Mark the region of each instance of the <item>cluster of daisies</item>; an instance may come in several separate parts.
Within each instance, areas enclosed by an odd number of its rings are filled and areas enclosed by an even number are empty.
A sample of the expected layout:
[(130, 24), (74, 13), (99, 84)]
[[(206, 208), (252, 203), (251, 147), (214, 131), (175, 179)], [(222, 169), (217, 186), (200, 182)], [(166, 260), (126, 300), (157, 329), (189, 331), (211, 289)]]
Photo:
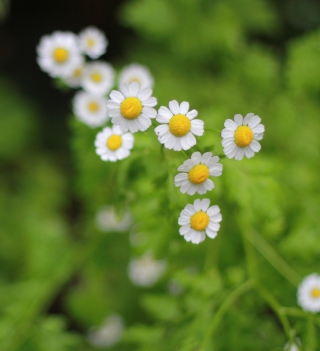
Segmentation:
[[(194, 109), (190, 109), (189, 103), (185, 101), (179, 103), (175, 100), (170, 101), (168, 106), (162, 106), (156, 111), (157, 99), (152, 95), (153, 79), (148, 69), (140, 64), (133, 64), (124, 68), (120, 73), (118, 79), (118, 89), (110, 91), (115, 84), (115, 71), (109, 63), (100, 60), (92, 61), (106, 52), (108, 41), (101, 31), (93, 27), (88, 27), (76, 35), (69, 32), (58, 32), (42, 37), (38, 46), (38, 63), (43, 70), (53, 77), (62, 79), (69, 86), (80, 89), (75, 95), (73, 102), (74, 113), (79, 120), (91, 127), (104, 127), (97, 135), (95, 141), (96, 152), (102, 160), (114, 162), (128, 157), (134, 143), (134, 133), (146, 131), (152, 124), (153, 119), (158, 123), (154, 130), (160, 143), (166, 148), (176, 151), (188, 150), (197, 144), (196, 138), (204, 134), (204, 122), (197, 118), (198, 112)], [(261, 147), (259, 141), (263, 138), (264, 128), (259, 117), (250, 112), (244, 118), (238, 114), (234, 116), (234, 120), (227, 119), (221, 133), (224, 152), (227, 157), (240, 160), (245, 156), (250, 159)], [(222, 175), (222, 166), (219, 162), (219, 157), (209, 152), (204, 153), (194, 152), (178, 169), (179, 173), (174, 178), (175, 186), (180, 188), (181, 192), (190, 195), (198, 194), (203, 195), (214, 188), (214, 182), (209, 178)], [(188, 204), (182, 211), (178, 220), (180, 227), (180, 234), (184, 236), (185, 240), (197, 244), (205, 240), (205, 237), (215, 238), (219, 229), (222, 218), (219, 206), (210, 204), (210, 199), (196, 199), (192, 204)], [(110, 121), (110, 126), (105, 126)]]

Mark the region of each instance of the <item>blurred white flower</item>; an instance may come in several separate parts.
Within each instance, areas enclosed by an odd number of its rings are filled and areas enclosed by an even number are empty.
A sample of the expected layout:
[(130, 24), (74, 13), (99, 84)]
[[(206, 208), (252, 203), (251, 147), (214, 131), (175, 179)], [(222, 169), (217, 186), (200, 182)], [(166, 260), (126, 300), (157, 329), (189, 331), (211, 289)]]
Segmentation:
[(124, 323), (120, 315), (114, 314), (109, 316), (105, 319), (100, 327), (92, 327), (88, 332), (87, 338), (90, 343), (94, 346), (100, 348), (110, 347), (114, 345), (120, 341), (124, 328)]
[(105, 232), (124, 232), (128, 230), (132, 224), (132, 218), (128, 209), (124, 210), (123, 216), (119, 217), (115, 211), (114, 207), (110, 206), (104, 206), (97, 212), (96, 217), (96, 225), (99, 230)]
[(132, 82), (138, 82), (140, 86), (140, 89), (148, 88), (152, 89), (154, 83), (153, 78), (148, 68), (140, 64), (134, 63), (124, 67), (121, 71), (119, 77), (119, 86), (120, 86), (124, 83), (130, 84)]
[(255, 153), (259, 152), (261, 146), (259, 142), (263, 137), (265, 129), (264, 125), (260, 124), (261, 120), (259, 116), (254, 115), (253, 113), (249, 113), (243, 119), (242, 115), (238, 114), (234, 115), (234, 120), (228, 119), (224, 122), (225, 129), (222, 130), (221, 135), (223, 139), (222, 144), (225, 154), (229, 159), (234, 157), (237, 160), (241, 160), (245, 156), (249, 158), (253, 157)]
[(98, 95), (88, 93), (84, 91), (78, 91), (75, 95), (73, 101), (73, 111), (77, 119), (84, 123), (90, 127), (99, 127), (105, 125), (109, 118), (107, 112), (107, 107), (106, 103), (107, 101), (106, 97)]
[(91, 93), (99, 95), (105, 95), (110, 91), (114, 84), (115, 71), (111, 65), (105, 62), (101, 61), (95, 61), (89, 63), (85, 65), (82, 76), (82, 80), (81, 84), (84, 90)]
[(314, 312), (312, 313), (320, 312), (320, 277), (316, 272), (305, 277), (298, 287), (297, 297), (298, 303), (302, 308), (304, 310)]
[(295, 343), (291, 343), (290, 341), (287, 342), (284, 347), (284, 351), (297, 351), (301, 350), (301, 343), (299, 338), (296, 338), (296, 342)]
[(37, 50), (37, 61), (41, 69), (52, 77), (66, 77), (71, 76), (75, 68), (82, 64), (83, 60), (78, 44), (78, 41), (76, 35), (70, 32), (55, 31), (50, 35), (46, 35), (41, 38), (36, 50)]
[(91, 26), (82, 30), (79, 34), (79, 42), (80, 48), (82, 52), (90, 57), (90, 58), (95, 59), (99, 57), (106, 52), (106, 49), (108, 45), (108, 41), (105, 36), (103, 32), (95, 27)]
[(151, 254), (148, 253), (143, 256), (139, 258), (133, 259), (129, 262), (128, 273), (130, 279), (133, 284), (138, 286), (145, 287), (149, 287), (155, 284), (163, 274), (166, 268), (167, 264), (165, 260), (155, 260)]
[(72, 72), (70, 76), (64, 77), (63, 79), (66, 85), (73, 88), (79, 88), (81, 85), (82, 76), (85, 63), (83, 62), (82, 62), (77, 65), (75, 65)]

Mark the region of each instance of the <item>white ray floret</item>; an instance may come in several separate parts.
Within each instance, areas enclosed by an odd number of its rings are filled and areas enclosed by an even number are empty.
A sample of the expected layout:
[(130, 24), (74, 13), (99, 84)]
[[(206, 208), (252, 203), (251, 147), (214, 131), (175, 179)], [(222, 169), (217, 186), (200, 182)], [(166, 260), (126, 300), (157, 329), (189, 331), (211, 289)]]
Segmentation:
[(223, 145), (225, 155), (229, 158), (233, 158), (233, 157), (237, 160), (241, 160), (245, 156), (249, 158), (253, 157), (255, 153), (259, 151), (261, 148), (259, 141), (263, 138), (263, 134), (265, 130), (264, 125), (260, 124), (262, 118), (252, 113), (248, 113), (244, 118), (239, 114), (234, 115), (234, 120), (227, 119), (224, 124), (225, 128), (222, 130), (221, 135), (223, 139), (222, 142), (222, 147)]
[(178, 222), (181, 227), (179, 231), (181, 235), (183, 235), (186, 241), (190, 241), (195, 244), (199, 244), (201, 242), (205, 240), (206, 235), (211, 238), (215, 238), (220, 227), (220, 223), (219, 223), (222, 219), (219, 206), (215, 205), (210, 207), (210, 200), (206, 199), (200, 200), (201, 199), (196, 199), (193, 204), (188, 204), (181, 212), (179, 217)]
[(154, 82), (153, 78), (148, 68), (147, 67), (137, 63), (133, 63), (129, 65), (124, 67), (120, 73), (119, 78), (119, 86), (120, 86), (124, 83), (130, 84), (130, 83), (135, 81), (139, 83), (141, 89), (148, 88), (152, 89)]
[(107, 112), (107, 99), (102, 96), (88, 93), (84, 91), (80, 91), (75, 94), (73, 101), (73, 110), (75, 115), (77, 119), (89, 126), (93, 128), (97, 127), (104, 126), (109, 119)]
[(216, 156), (213, 156), (211, 152), (206, 152), (202, 156), (200, 152), (196, 152), (191, 155), (191, 158), (185, 161), (177, 170), (183, 172), (178, 174), (177, 174), (174, 179), (175, 186), (180, 187), (180, 191), (183, 193), (186, 193), (190, 195), (197, 193), (201, 195), (206, 193), (214, 188), (214, 183), (208, 176), (221, 176), (223, 167), (222, 164), (218, 163), (220, 157)]
[(306, 311), (310, 311), (314, 313), (320, 312), (320, 277), (317, 273), (313, 273), (313, 274), (306, 276), (300, 284), (298, 288), (297, 296), (298, 300), (298, 304), (302, 307), (302, 309)]
[(122, 160), (130, 155), (130, 151), (133, 147), (134, 140), (134, 136), (130, 133), (123, 133), (118, 126), (114, 126), (111, 128), (107, 127), (97, 134), (95, 141), (96, 153), (100, 156), (103, 161), (109, 161), (114, 162), (118, 160)]
[(71, 75), (76, 66), (82, 63), (83, 59), (79, 47), (76, 35), (70, 32), (55, 31), (50, 35), (46, 35), (41, 38), (36, 50), (37, 50), (37, 61), (41, 69), (52, 77), (61, 77), (63, 78)]
[(156, 119), (161, 124), (155, 128), (155, 133), (157, 134), (159, 142), (169, 149), (173, 149), (174, 151), (187, 150), (196, 144), (196, 139), (194, 135), (198, 136), (202, 136), (204, 131), (204, 124), (203, 120), (195, 119), (199, 113), (194, 109), (189, 112), (189, 103), (184, 101), (180, 104), (175, 100), (169, 101), (169, 108), (161, 106), (158, 112)]
[(152, 123), (151, 119), (156, 117), (156, 111), (153, 107), (157, 105), (157, 99), (151, 96), (152, 94), (152, 90), (148, 88), (144, 89), (140, 89), (138, 82), (133, 82), (128, 85), (125, 83), (120, 86), (120, 91), (114, 90), (110, 93), (110, 99), (107, 104), (109, 116), (112, 118), (112, 123), (115, 125), (119, 125), (122, 131), (129, 131), (133, 133), (139, 131), (144, 131), (148, 129)]
[(79, 34), (79, 45), (82, 52), (87, 55), (92, 59), (96, 59), (105, 53), (108, 45), (108, 41), (103, 32), (94, 26), (90, 26), (82, 30)]

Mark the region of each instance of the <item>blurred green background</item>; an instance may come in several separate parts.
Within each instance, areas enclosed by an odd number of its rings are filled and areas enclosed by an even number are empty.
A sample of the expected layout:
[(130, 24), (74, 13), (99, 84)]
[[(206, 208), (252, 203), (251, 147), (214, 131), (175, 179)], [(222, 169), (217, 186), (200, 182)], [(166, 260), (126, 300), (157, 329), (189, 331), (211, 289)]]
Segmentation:
[[(320, 350), (320, 316), (302, 312), (296, 301), (296, 288), (305, 275), (320, 271), (319, 174), (320, 126), (320, 3), (315, 0), (285, 0), (133, 0), (121, 1), (59, 0), (53, 1), (1, 0), (0, 5), (0, 168), (0, 351), (43, 351), (96, 350), (87, 337), (89, 328), (100, 326), (108, 315), (118, 314), (123, 318), (125, 329), (120, 342), (111, 346), (111, 350), (166, 351), (282, 350), (291, 333), (300, 339), (304, 350)], [(170, 100), (187, 101), (198, 111), (207, 128), (222, 130), (225, 119), (253, 112), (261, 117), (266, 129), (261, 151), (252, 159), (240, 161), (222, 159), (224, 170), (209, 198), (221, 208), (223, 221), (217, 238), (194, 246), (179, 235), (178, 216), (191, 197), (180, 195), (173, 183), (173, 176), (185, 157), (168, 149), (160, 156), (160, 147), (153, 130), (137, 135), (134, 150), (129, 158), (115, 164), (104, 163), (95, 154), (93, 141), (97, 132), (77, 122), (71, 112), (72, 90), (63, 91), (37, 66), (35, 49), (41, 36), (57, 30), (79, 31), (90, 24), (104, 31), (110, 43), (107, 53), (102, 57), (119, 71), (124, 65), (137, 62), (148, 66), (155, 79), (154, 96), (158, 97), (158, 106), (167, 105)], [(167, 270), (155, 286), (146, 289), (132, 285), (126, 273), (130, 259), (151, 251), (156, 258), (167, 260)], [(124, 208), (130, 207), (134, 224), (124, 233), (98, 231), (94, 216), (105, 205), (114, 206), (121, 219)], [(220, 135), (207, 131), (188, 155), (197, 150), (222, 154)]]

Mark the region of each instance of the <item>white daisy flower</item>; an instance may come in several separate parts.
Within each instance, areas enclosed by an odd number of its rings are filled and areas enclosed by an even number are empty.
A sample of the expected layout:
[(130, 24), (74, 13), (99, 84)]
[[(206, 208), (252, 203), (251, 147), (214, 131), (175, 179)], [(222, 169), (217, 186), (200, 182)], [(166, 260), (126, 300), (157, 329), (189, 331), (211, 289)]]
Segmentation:
[(129, 65), (124, 67), (120, 73), (119, 78), (119, 86), (120, 86), (124, 83), (130, 84), (130, 83), (135, 81), (139, 83), (141, 89), (147, 88), (151, 88), (152, 89), (154, 82), (153, 78), (148, 68), (142, 65), (135, 63)]
[(219, 223), (222, 219), (220, 208), (216, 205), (209, 207), (210, 203), (210, 199), (196, 199), (193, 204), (194, 205), (189, 204), (182, 210), (179, 217), (178, 222), (181, 227), (179, 231), (181, 235), (183, 235), (186, 241), (190, 241), (195, 244), (197, 244), (205, 240), (205, 235), (211, 238), (215, 238), (220, 227)]
[(96, 225), (99, 230), (105, 232), (125, 232), (131, 227), (132, 223), (132, 218), (129, 210), (126, 208), (122, 216), (119, 216), (116, 212), (114, 207), (110, 206), (104, 206), (97, 212), (96, 217)]
[(234, 120), (228, 119), (224, 122), (225, 129), (222, 130), (221, 135), (223, 139), (222, 142), (222, 147), (223, 145), (225, 155), (229, 158), (233, 158), (233, 157), (237, 160), (241, 160), (245, 156), (248, 158), (254, 157), (254, 153), (258, 152), (261, 148), (259, 141), (263, 138), (263, 134), (265, 130), (264, 125), (260, 124), (261, 118), (253, 113), (249, 113), (243, 119), (242, 115), (238, 114), (234, 115)]
[(73, 101), (73, 111), (77, 119), (89, 126), (93, 128), (103, 126), (109, 119), (107, 112), (107, 99), (103, 96), (88, 93), (84, 91), (80, 91), (75, 94)]
[(300, 284), (298, 288), (297, 296), (298, 300), (298, 304), (304, 309), (302, 310), (314, 312), (312, 313), (320, 312), (320, 275), (313, 273), (313, 274), (306, 276)]
[(152, 94), (152, 90), (148, 88), (141, 90), (137, 82), (133, 82), (128, 85), (125, 83), (120, 86), (120, 91), (114, 90), (109, 94), (111, 99), (107, 103), (109, 116), (112, 118), (112, 123), (115, 125), (119, 125), (122, 131), (129, 131), (133, 133), (139, 131), (145, 131), (151, 126), (151, 118), (155, 118), (156, 114), (156, 110), (153, 108), (157, 103), (157, 99), (151, 96)]
[(128, 273), (129, 278), (133, 284), (138, 286), (145, 287), (149, 287), (155, 284), (163, 274), (166, 268), (167, 264), (165, 260), (155, 260), (151, 254), (148, 253), (143, 256), (137, 259), (133, 259), (129, 262)]
[(89, 329), (87, 337), (90, 344), (96, 347), (103, 348), (110, 347), (114, 345), (119, 342), (122, 336), (124, 329), (124, 324), (123, 320), (121, 316), (117, 314), (113, 314), (105, 318), (105, 319), (100, 327), (93, 327)]
[(105, 36), (103, 32), (95, 27), (91, 26), (82, 30), (79, 34), (79, 45), (82, 52), (87, 55), (92, 59), (96, 59), (105, 53), (108, 45), (108, 41)]
[(114, 162), (118, 160), (121, 160), (129, 156), (130, 151), (133, 147), (134, 140), (134, 136), (130, 133), (124, 133), (120, 130), (119, 126), (114, 126), (111, 128), (107, 127), (97, 134), (95, 141), (96, 153), (100, 156), (103, 161), (109, 161)]
[(72, 72), (70, 76), (64, 77), (64, 79), (63, 79), (66, 85), (73, 88), (79, 88), (81, 85), (83, 69), (84, 69), (84, 63), (82, 60), (82, 62), (75, 66), (74, 67)]
[(84, 61), (80, 51), (76, 35), (70, 32), (66, 32), (56, 31), (50, 35), (46, 35), (41, 38), (36, 50), (37, 50), (37, 61), (41, 69), (52, 77), (66, 77), (72, 75), (73, 70)]
[(302, 346), (299, 338), (296, 338), (296, 342), (295, 343), (291, 343), (290, 341), (287, 342), (284, 347), (284, 351), (297, 351), (301, 350), (301, 346)]
[(114, 84), (115, 71), (111, 65), (105, 62), (101, 61), (96, 61), (86, 64), (84, 69), (82, 77), (82, 85), (83, 89), (91, 93), (96, 94), (103, 95), (108, 93)]
[(212, 152), (206, 152), (202, 156), (200, 152), (196, 152), (192, 154), (191, 159), (186, 160), (180, 167), (179, 165), (178, 171), (182, 171), (184, 173), (180, 173), (175, 176), (174, 181), (176, 187), (180, 187), (180, 191), (183, 193), (186, 193), (190, 195), (197, 193), (201, 195), (206, 193), (214, 188), (214, 184), (209, 178), (209, 176), (220, 176), (222, 173), (223, 164), (218, 163), (220, 157), (216, 156), (212, 156)]
[(169, 101), (169, 110), (167, 107), (161, 106), (156, 117), (156, 121), (163, 124), (155, 128), (155, 132), (158, 136), (158, 140), (167, 148), (177, 151), (189, 149), (196, 144), (196, 140), (194, 136), (202, 136), (204, 131), (204, 121), (194, 118), (199, 114), (195, 109), (189, 111), (189, 103), (184, 101), (180, 104), (175, 100)]

